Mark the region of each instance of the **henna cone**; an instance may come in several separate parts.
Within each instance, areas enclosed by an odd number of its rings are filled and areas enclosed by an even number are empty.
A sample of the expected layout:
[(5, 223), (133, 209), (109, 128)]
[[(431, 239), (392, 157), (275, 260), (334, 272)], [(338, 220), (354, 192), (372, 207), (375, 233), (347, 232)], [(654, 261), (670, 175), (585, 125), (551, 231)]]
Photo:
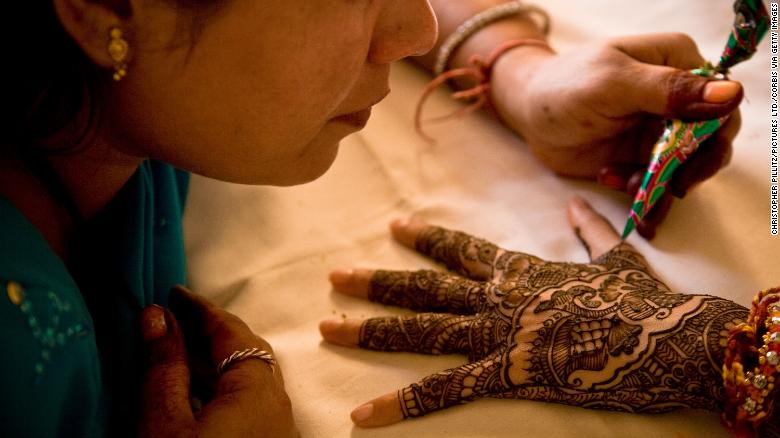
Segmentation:
[(696, 151), (700, 145), (728, 120), (729, 115), (718, 119), (699, 122), (685, 122), (674, 119), (665, 120), (665, 131), (654, 147), (648, 168), (646, 172), (642, 183), (636, 195), (625, 227), (621, 237), (624, 241), (648, 213), (665, 192), (677, 168), (688, 159), (688, 157)]

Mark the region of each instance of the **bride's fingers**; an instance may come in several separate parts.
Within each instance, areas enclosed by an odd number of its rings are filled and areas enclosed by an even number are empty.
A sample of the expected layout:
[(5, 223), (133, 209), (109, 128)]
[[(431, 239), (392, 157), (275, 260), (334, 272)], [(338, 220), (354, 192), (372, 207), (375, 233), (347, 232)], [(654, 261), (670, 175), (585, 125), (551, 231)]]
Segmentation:
[(340, 269), (331, 272), (329, 279), (334, 289), (338, 292), (360, 298), (368, 298), (370, 286), (370, 280), (374, 272), (373, 270), (365, 269)]
[(395, 238), (407, 247), (414, 248), (421, 253), (430, 257), (435, 260), (444, 264), (451, 270), (472, 279), (479, 280), (488, 280), (493, 278), (496, 273), (496, 266), (501, 260), (505, 264), (511, 261), (513, 263), (528, 264), (528, 260), (537, 258), (525, 254), (506, 251), (485, 240), (474, 237), (464, 233), (426, 224), (418, 219), (395, 220), (391, 225), (391, 230)]
[(391, 230), (394, 237), (403, 244), (446, 265), (449, 269), (467, 277), (478, 280), (487, 280), (493, 278), (493, 266), (499, 251), (497, 246), (485, 240), (476, 238), (461, 232), (448, 230), (440, 227), (429, 225), (417, 219), (397, 220), (391, 224)]
[(352, 319), (332, 319), (320, 321), (319, 328), (320, 332), (324, 340), (334, 344), (349, 347), (358, 347), (360, 338), (360, 329), (364, 320)]
[(419, 417), (455, 405), (464, 403), (489, 394), (505, 390), (500, 379), (500, 363), (495, 356), (480, 361), (431, 375), (416, 383), (396, 392), (390, 393), (375, 399), (355, 409), (351, 415), (353, 422), (360, 427), (375, 427), (389, 425), (407, 418)]
[(409, 317), (382, 317), (370, 318), (364, 321), (349, 319), (333, 319), (320, 322), (320, 331), (325, 340), (340, 345), (384, 351), (399, 351), (429, 354), (470, 353), (472, 349), (472, 342), (480, 341), (476, 346), (484, 350), (480, 327), (483, 319), (472, 316), (459, 316), (447, 314), (425, 313)]
[(606, 219), (595, 211), (592, 208), (583, 198), (577, 196), (570, 200), (568, 206), (568, 219), (575, 232), (589, 253), (591, 260), (596, 258), (617, 245), (621, 242), (620, 236)]
[(485, 291), (487, 284), (440, 272), (430, 270), (410, 271), (362, 270), (346, 270), (334, 271), (330, 277), (335, 290), (343, 293), (368, 299), (375, 302), (403, 307), (418, 311), (441, 312), (460, 314), (475, 313), (483, 309), (487, 301)]
[(575, 197), (569, 202), (568, 209), (569, 222), (588, 251), (592, 262), (614, 267), (621, 266), (633, 266), (650, 271), (649, 265), (644, 257), (631, 245), (621, 240), (617, 232), (605, 218), (594, 210), (582, 197)]

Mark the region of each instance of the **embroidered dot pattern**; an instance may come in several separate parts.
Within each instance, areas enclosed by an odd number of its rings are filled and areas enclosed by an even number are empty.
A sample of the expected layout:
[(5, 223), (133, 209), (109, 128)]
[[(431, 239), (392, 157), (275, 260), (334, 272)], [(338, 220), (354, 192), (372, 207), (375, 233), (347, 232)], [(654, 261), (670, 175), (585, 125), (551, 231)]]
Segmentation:
[(35, 307), (31, 301), (26, 295), (22, 285), (14, 281), (10, 281), (5, 285), (8, 298), (13, 304), (17, 306), (26, 318), (27, 324), (34, 338), (40, 346), (40, 351), (38, 359), (33, 367), (35, 374), (36, 383), (39, 383), (46, 369), (51, 360), (53, 351), (64, 346), (72, 338), (87, 335), (89, 332), (85, 324), (78, 323), (62, 326), (63, 317), (72, 311), (70, 303), (60, 297), (54, 291), (47, 291), (45, 295), (46, 301), (52, 311), (46, 321), (41, 320), (35, 311)]

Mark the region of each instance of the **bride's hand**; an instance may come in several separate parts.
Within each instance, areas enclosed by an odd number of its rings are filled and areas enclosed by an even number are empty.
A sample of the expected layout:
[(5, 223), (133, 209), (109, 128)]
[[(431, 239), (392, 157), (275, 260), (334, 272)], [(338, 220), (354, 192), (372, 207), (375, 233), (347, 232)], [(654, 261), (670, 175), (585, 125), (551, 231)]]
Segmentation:
[(330, 279), (338, 292), (424, 312), (412, 317), (381, 317), (364, 320), (328, 320), (319, 325), (325, 340), (340, 345), (386, 351), (407, 351), (430, 354), (460, 353), (468, 356), (468, 364), (426, 377), (420, 381), (366, 403), (352, 413), (353, 422), (364, 427), (379, 426), (422, 415), (482, 397), (515, 398), (557, 402), (585, 407), (635, 412), (660, 412), (682, 407), (720, 409), (722, 343), (730, 326), (748, 317), (746, 309), (730, 301), (710, 296), (673, 293), (654, 276), (645, 258), (630, 245), (622, 242), (613, 228), (585, 202), (576, 198), (569, 205), (569, 220), (591, 256), (590, 264), (550, 262), (528, 254), (504, 250), (486, 241), (416, 221), (397, 222), (391, 227), (396, 240), (442, 263), (458, 274), (427, 270), (410, 272), (355, 270), (334, 272)]

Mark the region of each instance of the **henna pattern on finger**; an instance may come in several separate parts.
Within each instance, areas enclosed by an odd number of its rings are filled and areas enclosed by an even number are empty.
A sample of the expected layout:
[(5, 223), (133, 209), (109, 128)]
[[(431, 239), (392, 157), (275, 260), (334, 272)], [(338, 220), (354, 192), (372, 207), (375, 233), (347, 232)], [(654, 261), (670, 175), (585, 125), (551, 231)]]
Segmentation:
[(428, 270), (409, 272), (377, 270), (371, 277), (368, 295), (369, 300), (385, 304), (394, 305), (420, 311), (442, 311), (455, 314), (472, 314), (483, 310), (488, 303), (484, 290), (487, 284)]
[(469, 332), (476, 317), (429, 313), (424, 313), (411, 317), (387, 317), (371, 318), (365, 321), (361, 327), (359, 338), (359, 346), (367, 349), (389, 351), (404, 351), (431, 354), (460, 353), (466, 354), (471, 350)]
[(489, 242), (458, 231), (452, 231), (437, 227), (430, 226), (417, 237), (415, 245), (418, 251), (429, 256), (435, 260), (444, 264), (451, 270), (468, 277), (489, 278), (492, 274), (493, 265), (499, 250), (497, 246)]
[(425, 378), (419, 383), (413, 384), (399, 391), (398, 396), (404, 418), (417, 417), (458, 404), (462, 404), (481, 396), (506, 390), (498, 377), (500, 366), (500, 362), (495, 358), (489, 358), (484, 360), (434, 374)]

